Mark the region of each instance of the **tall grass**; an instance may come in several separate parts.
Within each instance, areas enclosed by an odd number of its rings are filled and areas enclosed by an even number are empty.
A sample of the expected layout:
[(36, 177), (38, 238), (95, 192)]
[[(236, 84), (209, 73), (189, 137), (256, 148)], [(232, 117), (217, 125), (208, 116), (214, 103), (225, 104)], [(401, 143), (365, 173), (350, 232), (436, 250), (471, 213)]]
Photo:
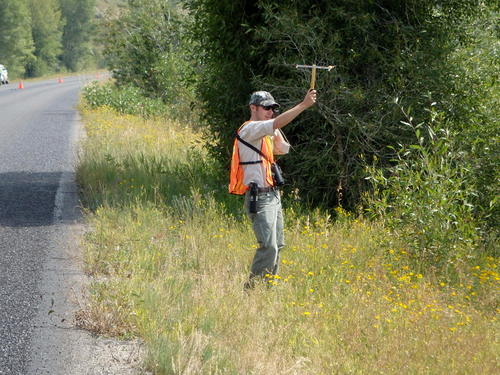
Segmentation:
[(214, 177), (213, 164), (201, 147), (203, 139), (190, 129), (171, 121), (148, 121), (131, 116), (120, 116), (107, 109), (83, 109), (87, 132), (77, 174), (90, 228), (84, 239), (86, 271), (94, 277), (89, 304), (82, 313), (86, 326), (100, 333), (124, 336), (139, 336), (147, 345), (146, 367), (157, 374), (397, 374), (403, 373), (448, 374), (493, 374), (498, 372), (498, 259), (486, 256), (481, 263), (461, 264), (459, 277), (453, 284), (415, 269), (411, 260), (409, 246), (395, 238), (388, 242), (384, 221), (372, 222), (353, 216), (339, 208), (335, 222), (325, 213), (318, 211), (302, 214), (290, 204), (285, 208), (287, 247), (283, 254), (280, 275), (270, 278), (249, 293), (242, 290), (256, 245), (253, 234), (241, 211), (242, 200), (225, 194), (226, 186)]

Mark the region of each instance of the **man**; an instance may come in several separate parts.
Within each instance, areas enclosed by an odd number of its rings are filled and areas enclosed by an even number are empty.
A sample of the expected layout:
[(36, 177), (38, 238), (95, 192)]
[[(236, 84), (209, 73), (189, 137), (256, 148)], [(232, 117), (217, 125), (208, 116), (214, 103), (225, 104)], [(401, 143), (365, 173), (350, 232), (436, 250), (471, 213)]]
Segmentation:
[(245, 284), (245, 288), (253, 288), (257, 277), (263, 278), (266, 274), (271, 275), (277, 275), (281, 249), (284, 245), (283, 219), (280, 195), (274, 165), (274, 154), (284, 154), (288, 153), (290, 145), (286, 142), (280, 129), (287, 125), (305, 110), (316, 103), (316, 90), (309, 90), (302, 102), (276, 117), (273, 113), (280, 107), (270, 93), (265, 91), (254, 92), (251, 96), (249, 104), (251, 114), (250, 119), (239, 128), (234, 144), (229, 188), (229, 192), (235, 194), (245, 194), (245, 205), (246, 211), (252, 223), (254, 232), (259, 245), (252, 263), (249, 281)]

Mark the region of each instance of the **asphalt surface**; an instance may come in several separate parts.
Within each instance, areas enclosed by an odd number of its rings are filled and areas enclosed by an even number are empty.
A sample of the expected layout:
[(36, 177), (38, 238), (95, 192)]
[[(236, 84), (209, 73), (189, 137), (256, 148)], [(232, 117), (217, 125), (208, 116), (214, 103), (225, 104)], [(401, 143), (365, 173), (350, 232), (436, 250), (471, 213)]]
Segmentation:
[[(88, 80), (80, 77), (72, 77), (59, 84), (57, 80), (24, 83), (24, 89), (18, 89), (17, 83), (0, 87), (0, 374), (26, 374), (28, 364), (32, 355), (31, 349), (35, 325), (34, 321), (45, 297), (41, 289), (44, 270), (55, 247), (55, 239), (67, 236), (62, 220), (62, 209), (61, 186), (74, 178), (74, 165), (76, 145), (79, 129), (78, 113), (75, 108), (81, 88)], [(78, 210), (64, 208), (66, 221), (79, 221)]]

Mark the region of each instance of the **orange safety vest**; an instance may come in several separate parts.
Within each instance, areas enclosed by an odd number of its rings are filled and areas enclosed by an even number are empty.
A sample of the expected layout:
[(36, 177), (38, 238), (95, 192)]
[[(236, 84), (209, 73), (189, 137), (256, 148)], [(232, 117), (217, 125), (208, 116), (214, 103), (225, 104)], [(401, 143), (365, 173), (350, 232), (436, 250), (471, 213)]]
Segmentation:
[[(240, 161), (238, 139), (235, 138), (233, 146), (233, 150), (230, 171), (229, 193), (239, 195), (243, 195), (248, 190), (248, 186), (243, 184), (244, 178), (244, 169)], [(253, 162), (249, 162), (252, 164), (263, 163), (266, 171), (266, 180), (270, 187), (274, 185), (271, 169), (271, 165), (274, 161), (273, 152), (273, 144), (270, 136), (265, 136), (262, 141), (261, 149), (260, 150), (266, 157), (261, 156), (261, 160)], [(239, 128), (237, 134), (241, 129), (245, 125), (250, 121), (246, 122)]]

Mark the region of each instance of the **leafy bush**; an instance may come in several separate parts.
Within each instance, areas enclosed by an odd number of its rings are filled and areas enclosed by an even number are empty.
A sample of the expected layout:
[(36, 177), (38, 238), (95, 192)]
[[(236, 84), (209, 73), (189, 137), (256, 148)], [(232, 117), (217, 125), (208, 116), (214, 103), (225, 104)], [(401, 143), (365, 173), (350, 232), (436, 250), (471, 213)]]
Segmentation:
[(465, 159), (469, 160), (471, 167), (471, 176), (480, 193), (473, 197), (475, 213), (483, 222), (486, 226), (492, 241), (494, 241), (500, 227), (500, 208), (498, 200), (500, 193), (500, 168), (500, 128), (499, 124), (500, 114), (500, 102), (499, 73), (498, 66), (500, 47), (498, 36), (498, 11), (487, 14), (469, 25), (469, 33), (473, 42), (463, 48), (456, 50), (451, 57), (451, 63), (456, 66), (458, 70), (457, 77), (454, 81), (453, 95), (449, 97), (449, 102), (444, 103), (444, 107), (452, 108), (454, 128), (456, 135), (456, 144), (459, 149), (467, 154)]
[[(464, 76), (464, 59), (470, 59), (464, 53), (460, 58), (456, 53), (476, 44), (470, 28), (479, 18), (489, 16), (488, 7), (492, 2), (462, 0), (377, 2), (345, 0), (337, 1), (288, 0), (284, 1), (269, 0), (254, 2), (227, 0), (189, 0), (188, 4), (195, 19), (194, 34), (199, 42), (198, 56), (203, 65), (203, 72), (198, 81), (198, 92), (204, 104), (205, 115), (214, 143), (213, 153), (221, 160), (228, 160), (234, 131), (248, 116), (248, 96), (254, 89), (265, 89), (272, 92), (285, 109), (302, 100), (309, 83), (310, 72), (295, 69), (294, 64), (336, 65), (331, 73), (318, 72), (318, 105), (300, 117), (286, 129), (288, 137), (298, 149), (282, 160), (290, 181), (308, 201), (352, 208), (357, 204), (360, 194), (368, 188), (364, 182), (364, 160), (377, 159), (382, 167), (389, 165), (394, 156), (388, 147), (411, 143), (412, 132), (399, 121), (404, 119), (394, 101), (396, 97), (406, 108), (413, 107), (412, 116), (419, 122), (429, 121), (429, 113), (424, 110), (431, 102), (437, 102), (442, 112), (459, 123), (468, 123), (468, 114), (460, 110), (467, 99), (478, 103), (478, 96), (470, 97), (464, 94), (467, 87), (475, 87), (479, 93), (480, 84)], [(487, 51), (492, 43), (486, 43), (479, 47)], [(459, 128), (459, 124), (449, 123), (451, 128)]]
[(154, 99), (145, 97), (139, 88), (132, 86), (115, 87), (110, 84), (104, 85), (94, 82), (84, 88), (83, 95), (88, 105), (92, 108), (103, 106), (107, 106), (112, 108), (118, 112), (124, 114), (136, 114), (147, 118), (150, 117), (165, 115), (167, 109), (162, 101), (158, 99)]
[(412, 252), (413, 256), (422, 268), (435, 267), (439, 269), (446, 269), (457, 261), (473, 257), (479, 243), (479, 226), (474, 214), (473, 200), (477, 193), (476, 188), (471, 182), (470, 164), (464, 159), (465, 153), (458, 152), (453, 140), (456, 136), (446, 129), (435, 130), (430, 126), (405, 124), (414, 130), (418, 143), (408, 146), (400, 145), (399, 149), (395, 150), (395, 165), (384, 170), (379, 168), (371, 168), (368, 179), (374, 187), (374, 196), (367, 197), (367, 211), (372, 215), (384, 220), (395, 236), (400, 237)]
[(109, 68), (112, 72), (118, 86), (132, 86), (140, 88), (145, 96), (160, 99), (169, 106), (171, 117), (189, 122), (193, 116), (193, 108), (195, 100), (193, 91), (189, 81), (193, 73), (192, 64), (186, 52), (191, 46), (184, 28), (185, 23), (182, 15), (173, 2), (161, 0), (130, 0), (121, 7), (121, 11), (118, 16), (106, 19), (101, 25), (104, 54)]

